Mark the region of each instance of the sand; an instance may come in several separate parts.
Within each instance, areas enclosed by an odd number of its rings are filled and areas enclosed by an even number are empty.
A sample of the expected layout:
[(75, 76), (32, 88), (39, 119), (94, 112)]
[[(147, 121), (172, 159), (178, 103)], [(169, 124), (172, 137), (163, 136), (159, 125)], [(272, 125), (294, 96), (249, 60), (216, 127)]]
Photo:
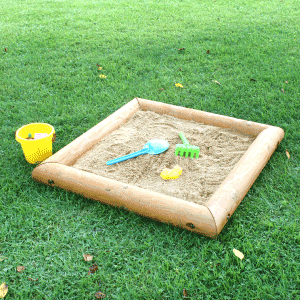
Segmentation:
[[(254, 141), (256, 137), (231, 130), (180, 119), (166, 115), (162, 115), (149, 111), (140, 110), (118, 129), (107, 136), (76, 161), (72, 167), (125, 183), (199, 204), (204, 205)], [(168, 141), (171, 147), (165, 152), (158, 155), (144, 155), (112, 165), (106, 165), (107, 161), (142, 149), (146, 142), (153, 139), (164, 139)], [(200, 149), (199, 159), (174, 156), (176, 144), (183, 144), (177, 133), (184, 132), (185, 136), (191, 145), (197, 145)], [(161, 179), (160, 174), (165, 167), (171, 169), (178, 164), (182, 169), (182, 173), (178, 179), (168, 180)]]

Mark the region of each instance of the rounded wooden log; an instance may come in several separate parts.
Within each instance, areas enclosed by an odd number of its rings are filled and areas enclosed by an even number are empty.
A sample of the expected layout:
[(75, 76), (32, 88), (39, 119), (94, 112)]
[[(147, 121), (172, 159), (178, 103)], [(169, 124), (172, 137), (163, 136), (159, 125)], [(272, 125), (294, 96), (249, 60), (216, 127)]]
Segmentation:
[(211, 212), (215, 219), (218, 234), (219, 234), (240, 203), (263, 169), (284, 136), (284, 132), (281, 128), (269, 126), (269, 128), (261, 132), (245, 153), (212, 196), (205, 205)]
[(33, 170), (32, 174), (33, 180), (52, 186), (56, 186), (82, 195), (85, 197), (105, 203), (110, 205), (124, 208), (155, 220), (172, 224), (179, 227), (211, 237), (216, 237), (216, 229), (214, 220), (209, 210), (204, 206), (199, 205), (176, 198), (120, 182), (67, 166), (56, 163), (45, 163), (38, 166)]
[[(216, 237), (221, 231), (260, 173), (283, 138), (285, 133), (281, 128), (206, 112), (139, 98), (135, 98), (72, 142), (44, 161), (33, 170), (32, 175), (33, 179), (48, 185), (55, 186), (77, 193), (89, 198), (114, 206), (122, 206), (129, 210), (161, 222), (166, 222), (211, 237)], [(139, 109), (153, 111), (160, 114), (166, 114), (178, 118), (230, 129), (255, 136), (256, 138), (249, 148), (205, 205), (200, 205), (180, 199), (151, 191), (100, 176), (71, 167), (73, 163), (103, 138), (118, 128), (135, 114)]]
[(134, 114), (139, 110), (139, 105), (136, 99), (133, 99), (125, 105), (108, 117), (80, 136), (64, 147), (58, 151), (53, 155), (41, 163), (42, 164), (51, 162), (55, 162), (70, 166), (80, 157), (85, 153), (90, 150), (93, 146), (101, 140), (107, 135), (113, 131), (117, 129), (129, 119)]
[(161, 114), (166, 114), (180, 119), (191, 120), (196, 122), (220, 127), (233, 129), (240, 132), (256, 136), (261, 132), (269, 127), (269, 125), (253, 122), (235, 118), (212, 113), (207, 112), (173, 105), (139, 98), (136, 98), (142, 110), (149, 110)]

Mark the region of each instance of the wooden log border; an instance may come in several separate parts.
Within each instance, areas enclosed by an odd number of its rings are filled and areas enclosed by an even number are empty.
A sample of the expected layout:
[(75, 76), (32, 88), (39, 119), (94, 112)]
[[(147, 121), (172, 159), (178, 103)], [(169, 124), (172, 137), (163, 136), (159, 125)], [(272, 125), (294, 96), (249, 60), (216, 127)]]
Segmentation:
[[(284, 132), (281, 128), (192, 109), (158, 102), (139, 98), (135, 98), (53, 155), (38, 165), (32, 172), (32, 178), (38, 182), (48, 185), (57, 187), (80, 194), (88, 198), (110, 205), (124, 208), (149, 218), (174, 225), (213, 238), (217, 237), (244, 197), (272, 155), (284, 136)], [(249, 148), (205, 205), (199, 205), (177, 198), (169, 196), (107, 178), (71, 167), (76, 160), (89, 150), (108, 134), (117, 129), (135, 114), (139, 110), (148, 110), (182, 119), (191, 120), (209, 125), (232, 129), (255, 136), (256, 138)]]

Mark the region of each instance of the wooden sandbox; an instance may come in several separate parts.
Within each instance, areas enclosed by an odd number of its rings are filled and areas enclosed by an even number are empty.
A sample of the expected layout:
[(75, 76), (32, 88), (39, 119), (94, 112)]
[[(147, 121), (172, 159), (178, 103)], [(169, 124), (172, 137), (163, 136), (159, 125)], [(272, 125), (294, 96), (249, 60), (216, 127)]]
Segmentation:
[[(176, 226), (214, 238), (219, 234), (266, 164), (284, 136), (284, 132), (281, 128), (187, 108), (162, 103), (139, 98), (135, 98), (108, 117), (86, 132), (37, 166), (32, 173), (33, 180), (52, 186), (56, 186), (80, 194), (85, 197), (111, 205), (121, 207), (147, 217), (163, 222), (168, 222)], [(205, 194), (198, 193), (198, 189), (205, 183), (205, 174), (202, 169), (213, 171), (205, 162), (211, 154), (201, 142), (201, 128), (194, 131), (194, 141), (189, 143), (200, 145), (200, 160), (175, 156), (173, 151), (177, 134), (176, 120), (184, 122), (190, 122), (196, 126), (209, 126), (213, 129), (228, 130), (247, 137), (243, 139), (249, 142), (243, 152), (238, 151), (240, 156), (229, 166), (220, 170), (223, 175), (215, 187)], [(122, 146), (123, 152), (116, 156), (113, 149), (106, 151), (102, 158), (97, 161), (93, 157), (97, 147), (107, 148), (105, 142), (118, 136), (119, 129), (129, 130), (123, 126), (127, 126), (140, 112), (150, 112), (169, 118), (171, 123), (161, 125), (172, 129), (171, 135), (167, 137), (165, 129), (155, 129), (156, 138), (169, 139), (170, 147), (165, 153), (157, 155), (145, 155), (111, 166), (106, 166), (105, 161), (142, 149), (143, 143), (152, 137), (149, 124), (144, 124), (145, 128), (149, 128), (149, 133), (139, 141), (135, 138), (135, 131), (129, 134), (127, 140), (128, 148)], [(159, 172), (171, 162), (173, 167), (175, 162), (183, 165), (182, 182), (178, 179), (166, 181), (159, 177)], [(193, 176), (195, 192), (193, 199), (178, 192), (178, 188), (192, 190), (183, 180), (189, 175), (189, 170)], [(134, 176), (142, 163), (149, 166), (146, 177), (142, 180), (138, 175)], [(146, 182), (150, 182), (152, 178), (158, 181), (152, 183), (153, 188), (145, 187)], [(99, 170), (92, 169), (93, 165), (99, 165)], [(131, 169), (133, 176), (125, 176)], [(87, 167), (83, 167), (84, 160), (88, 161)], [(216, 162), (220, 163), (223, 159), (219, 156)], [(121, 171), (120, 166), (126, 168)], [(177, 143), (181, 143), (179, 137)]]

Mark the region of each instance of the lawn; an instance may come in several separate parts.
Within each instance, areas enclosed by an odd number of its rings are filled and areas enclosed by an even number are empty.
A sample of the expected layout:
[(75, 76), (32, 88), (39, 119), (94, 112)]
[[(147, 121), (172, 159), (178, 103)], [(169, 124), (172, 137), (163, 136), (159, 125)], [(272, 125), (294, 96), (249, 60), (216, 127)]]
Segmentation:
[[(298, 0), (232, 1), (150, 0), (90, 0), (29, 0), (19, 1), (7, 0), (1, 2), (0, 17), (0, 167), (0, 285), (4, 282), (9, 286), (5, 299), (95, 299), (100, 291), (109, 299), (300, 299), (300, 192), (300, 130), (300, 8)], [(20, 144), (15, 141), (15, 130), (31, 122), (45, 122), (54, 126), (57, 138), (53, 146), (56, 152), (134, 98), (138, 97), (277, 126), (285, 129), (285, 137), (248, 193), (216, 240), (146, 218), (127, 211), (99, 203), (67, 191), (37, 183), (30, 178), (34, 166), (25, 161)], [(243, 261), (234, 255), (233, 249), (237, 249), (245, 255)], [(92, 274), (88, 274), (90, 266), (97, 264), (98, 270)], [(85, 261), (82, 254), (92, 254), (93, 260)], [(16, 270), (18, 266), (26, 267), (21, 273)], [(184, 88), (176, 87), (174, 83), (180, 83)]]

